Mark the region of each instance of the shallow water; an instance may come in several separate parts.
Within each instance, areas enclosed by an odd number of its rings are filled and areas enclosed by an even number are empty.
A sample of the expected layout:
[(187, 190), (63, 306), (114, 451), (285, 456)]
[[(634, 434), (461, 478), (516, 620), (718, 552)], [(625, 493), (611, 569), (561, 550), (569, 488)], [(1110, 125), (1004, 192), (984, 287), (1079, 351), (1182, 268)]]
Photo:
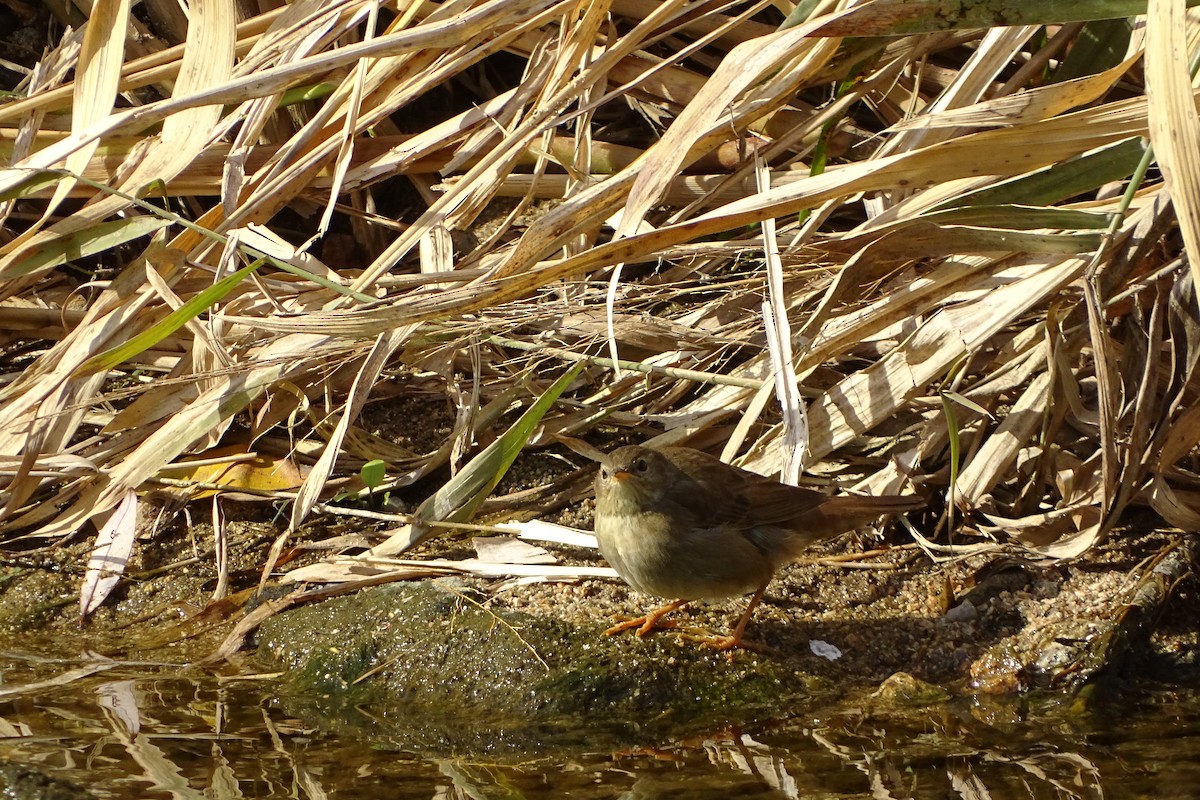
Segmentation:
[[(389, 709), (349, 709), (341, 713), (362, 718), (305, 722), (290, 715), (273, 678), (223, 677), (168, 665), (45, 660), (25, 653), (0, 652), (0, 762), (21, 762), (82, 786), (98, 797), (129, 798), (527, 798), (809, 798), (1200, 797), (1200, 691), (1157, 686), (1092, 693), (1087, 699), (1045, 698), (979, 702), (962, 700), (917, 710), (888, 707), (867, 695), (826, 707), (781, 709), (781, 719), (616, 752), (589, 744), (589, 729), (581, 725), (575, 746), (549, 754), (535, 751), (498, 756), (396, 751), (387, 737), (322, 731), (371, 728), (371, 721), (388, 715)], [(33, 689), (28, 685), (54, 677), (73, 678)]]

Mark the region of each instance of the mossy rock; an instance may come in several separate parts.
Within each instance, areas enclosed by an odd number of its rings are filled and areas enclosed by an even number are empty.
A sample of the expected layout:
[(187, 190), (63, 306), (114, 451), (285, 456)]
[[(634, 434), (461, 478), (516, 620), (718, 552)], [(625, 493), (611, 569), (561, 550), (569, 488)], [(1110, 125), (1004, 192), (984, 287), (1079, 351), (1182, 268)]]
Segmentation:
[(836, 693), (829, 684), (789, 667), (787, 659), (738, 651), (733, 658), (689, 644), (681, 647), (671, 635), (606, 638), (598, 626), (575, 626), (561, 620), (510, 611), (492, 612), (461, 582), (449, 580), (384, 586), (286, 612), (264, 623), (259, 637), (259, 656), (288, 671), (286, 705), (319, 727), (367, 729), (372, 737), (396, 747), (427, 752), (521, 751), (535, 744), (539, 749), (588, 740), (593, 747), (609, 735), (614, 746), (767, 717), (780, 717), (811, 704), (814, 697), (830, 698)]

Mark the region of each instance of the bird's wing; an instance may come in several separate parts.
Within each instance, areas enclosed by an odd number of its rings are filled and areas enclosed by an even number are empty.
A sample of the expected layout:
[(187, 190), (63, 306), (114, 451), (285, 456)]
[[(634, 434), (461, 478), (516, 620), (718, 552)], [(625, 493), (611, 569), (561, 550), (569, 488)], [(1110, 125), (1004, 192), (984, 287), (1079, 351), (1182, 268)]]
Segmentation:
[(746, 529), (757, 525), (783, 525), (818, 508), (829, 496), (815, 491), (782, 484), (777, 481), (728, 465), (716, 458), (697, 451), (692, 451), (689, 458), (679, 458), (674, 461), (687, 480), (694, 482), (698, 490), (692, 493), (695, 503), (689, 510), (700, 525), (725, 525)]
[(778, 525), (787, 526), (818, 512), (821, 506), (829, 500), (829, 496), (814, 490), (787, 485), (765, 478), (746, 478), (741, 491), (742, 499), (740, 503), (747, 507), (755, 525)]

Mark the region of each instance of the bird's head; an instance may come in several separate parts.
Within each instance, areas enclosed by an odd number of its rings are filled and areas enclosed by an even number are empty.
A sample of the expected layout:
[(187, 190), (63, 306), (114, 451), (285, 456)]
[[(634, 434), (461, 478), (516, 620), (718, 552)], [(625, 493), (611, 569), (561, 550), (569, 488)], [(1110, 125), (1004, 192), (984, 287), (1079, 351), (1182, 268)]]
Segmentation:
[(613, 451), (602, 462), (596, 480), (596, 494), (598, 507), (610, 513), (628, 513), (638, 511), (647, 506), (654, 507), (663, 492), (670, 486), (673, 467), (667, 457), (658, 451), (642, 446), (626, 446)]

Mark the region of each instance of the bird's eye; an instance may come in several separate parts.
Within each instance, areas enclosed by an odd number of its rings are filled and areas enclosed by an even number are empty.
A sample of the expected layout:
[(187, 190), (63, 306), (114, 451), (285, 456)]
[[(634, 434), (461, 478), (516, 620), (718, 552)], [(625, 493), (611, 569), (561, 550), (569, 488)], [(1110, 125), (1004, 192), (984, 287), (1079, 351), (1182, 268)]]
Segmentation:
[(634, 461), (632, 465), (634, 470), (639, 473), (645, 473), (648, 469), (648, 462), (643, 458), (639, 458)]
[(604, 466), (601, 466), (600, 470), (601, 478), (607, 480), (610, 476), (610, 472), (608, 468)]

